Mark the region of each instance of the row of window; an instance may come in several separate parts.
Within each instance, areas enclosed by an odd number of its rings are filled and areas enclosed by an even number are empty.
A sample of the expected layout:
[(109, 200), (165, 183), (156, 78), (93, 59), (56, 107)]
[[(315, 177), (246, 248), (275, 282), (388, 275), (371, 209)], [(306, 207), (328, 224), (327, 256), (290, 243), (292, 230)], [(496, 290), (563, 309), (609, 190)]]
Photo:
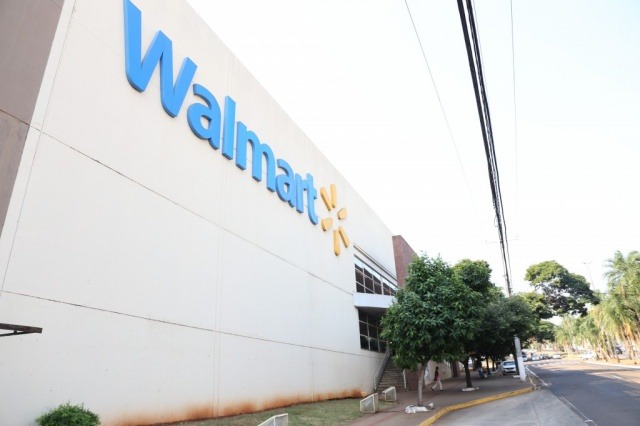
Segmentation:
[[(397, 288), (385, 275), (380, 273), (357, 257), (355, 257), (355, 271), (356, 291), (360, 293), (364, 293), (395, 296)], [(387, 342), (381, 339), (380, 335), (382, 330), (380, 323), (380, 317), (367, 313), (363, 311), (359, 311), (359, 319), (360, 345), (362, 349), (378, 352), (385, 352), (387, 347)]]
[(386, 352), (386, 341), (380, 339), (380, 334), (382, 330), (380, 324), (380, 320), (379, 318), (361, 311), (359, 311), (360, 342), (362, 349), (379, 352)]
[(382, 275), (366, 265), (356, 257), (355, 260), (355, 269), (356, 291), (360, 293), (365, 293), (385, 295), (395, 296), (397, 290), (395, 285), (385, 279)]

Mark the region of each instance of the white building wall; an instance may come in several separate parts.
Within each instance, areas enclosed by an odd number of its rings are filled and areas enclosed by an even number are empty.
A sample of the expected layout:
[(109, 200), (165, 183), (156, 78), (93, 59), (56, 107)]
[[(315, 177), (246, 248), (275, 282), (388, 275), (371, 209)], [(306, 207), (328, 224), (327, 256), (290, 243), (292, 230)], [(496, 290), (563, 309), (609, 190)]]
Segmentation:
[[(0, 322), (43, 327), (43, 334), (2, 339), (0, 370), (0, 425), (30, 425), (39, 414), (64, 402), (81, 403), (101, 415), (104, 424), (143, 424), (235, 414), (289, 403), (366, 394), (372, 390), (372, 379), (381, 355), (360, 349), (357, 311), (353, 306), (354, 278), (353, 245), (334, 256), (332, 235), (297, 212), (251, 177), (251, 163), (244, 172), (192, 133), (186, 121), (186, 107), (197, 100), (190, 92), (177, 118), (172, 118), (161, 109), (158, 70), (144, 93), (134, 90), (125, 76), (123, 2), (118, 0), (66, 0), (0, 241)], [(193, 81), (208, 87), (222, 105), (227, 94), (237, 102), (236, 120), (242, 121), (300, 174), (313, 173), (317, 188), (337, 184), (338, 206), (348, 208), (348, 218), (342, 222), (349, 237), (389, 270), (394, 270), (391, 233), (353, 189), (194, 12), (183, 1), (134, 0), (142, 12), (143, 53), (159, 29), (173, 41), (175, 73), (186, 55), (199, 65)], [(335, 217), (318, 198), (315, 208), (320, 217)]]

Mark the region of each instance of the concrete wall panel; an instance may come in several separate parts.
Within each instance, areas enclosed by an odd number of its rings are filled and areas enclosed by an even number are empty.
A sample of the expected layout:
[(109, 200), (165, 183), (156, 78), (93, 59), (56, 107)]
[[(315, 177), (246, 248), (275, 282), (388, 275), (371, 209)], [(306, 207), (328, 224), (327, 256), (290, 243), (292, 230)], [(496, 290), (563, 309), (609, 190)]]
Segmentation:
[(211, 331), (175, 325), (42, 299), (5, 292), (0, 300), (0, 311), (20, 323), (34, 324), (43, 327), (42, 335), (28, 335), (3, 339), (2, 382), (13, 385), (0, 387), (0, 425), (29, 425), (48, 409), (68, 401), (75, 404), (81, 403), (102, 416), (102, 424), (143, 424), (181, 419), (198, 410), (211, 415), (213, 404), (213, 340)]
[(63, 56), (44, 125), (44, 131), (49, 135), (150, 189), (218, 224), (220, 217), (223, 179), (223, 157), (211, 149), (207, 143), (194, 136), (184, 118), (185, 110), (176, 118), (171, 118), (162, 110), (158, 86), (150, 84), (145, 92), (139, 93), (128, 84), (124, 70), (124, 59), (110, 50), (74, 19), (70, 26)]
[(312, 380), (315, 400), (351, 397), (358, 398), (363, 397), (371, 393), (373, 388), (373, 376), (370, 372), (375, 371), (382, 358), (381, 354), (363, 351), (362, 355), (358, 355), (320, 350), (313, 350), (311, 361), (314, 367), (312, 373)]
[(315, 302), (309, 298), (310, 277), (307, 272), (292, 264), (281, 259), (274, 258), (272, 254), (232, 235), (225, 234), (220, 299), (225, 302), (221, 307), (221, 318), (220, 331), (293, 345), (308, 346), (310, 339), (309, 333), (310, 321), (310, 305)]
[(353, 354), (361, 353), (359, 338), (354, 340), (354, 335), (359, 334), (357, 310), (353, 306), (351, 293), (315, 278), (309, 287), (310, 311), (309, 333), (311, 346), (315, 348), (326, 349)]
[(18, 231), (4, 286), (4, 290), (172, 322), (211, 328), (218, 254), (219, 229), (201, 218), (131, 181), (49, 137), (42, 136), (21, 218), (21, 226)]
[[(216, 396), (217, 415), (222, 416), (255, 411), (312, 400), (312, 390), (310, 380), (312, 368), (309, 349), (304, 347), (228, 334), (222, 334), (220, 341), (220, 370)], [(234, 368), (227, 368), (233, 364)]]

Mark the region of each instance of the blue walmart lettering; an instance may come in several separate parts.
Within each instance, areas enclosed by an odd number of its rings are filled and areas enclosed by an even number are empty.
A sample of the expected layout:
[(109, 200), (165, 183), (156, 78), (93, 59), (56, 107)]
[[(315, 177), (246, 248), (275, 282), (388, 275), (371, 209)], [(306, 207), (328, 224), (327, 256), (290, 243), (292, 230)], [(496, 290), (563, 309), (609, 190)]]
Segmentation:
[(181, 68), (174, 82), (172, 42), (162, 31), (158, 31), (142, 59), (141, 40), (141, 11), (129, 0), (124, 0), (125, 62), (125, 69), (127, 78), (132, 87), (141, 92), (145, 91), (155, 70), (159, 65), (161, 100), (162, 106), (166, 113), (172, 117), (177, 117), (183, 105), (188, 89), (192, 87), (193, 94), (203, 103), (195, 102), (187, 108), (187, 121), (192, 132), (199, 138), (207, 141), (214, 150), (221, 150), (222, 155), (229, 160), (235, 159), (236, 166), (242, 170), (246, 170), (247, 158), (247, 147), (251, 144), (252, 158), (252, 178), (260, 183), (263, 178), (263, 165), (266, 165), (266, 188), (272, 192), (276, 192), (279, 198), (301, 214), (305, 212), (305, 191), (308, 217), (312, 224), (316, 225), (319, 220), (315, 210), (315, 201), (318, 195), (312, 175), (307, 173), (305, 177), (295, 172), (287, 161), (277, 158), (268, 144), (260, 142), (259, 137), (243, 123), (236, 120), (236, 102), (229, 96), (225, 96), (224, 115), (216, 98), (206, 87), (196, 83), (192, 84), (198, 66), (188, 57), (183, 60)]

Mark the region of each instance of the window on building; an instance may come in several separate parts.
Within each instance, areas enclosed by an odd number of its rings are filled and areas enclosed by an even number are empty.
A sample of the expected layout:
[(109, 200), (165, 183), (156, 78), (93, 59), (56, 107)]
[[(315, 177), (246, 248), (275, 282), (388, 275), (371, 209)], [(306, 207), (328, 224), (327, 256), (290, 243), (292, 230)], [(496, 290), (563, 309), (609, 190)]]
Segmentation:
[[(395, 282), (395, 278), (386, 270), (374, 261), (364, 261), (366, 256), (360, 257), (356, 255), (354, 259), (355, 269), (355, 276), (356, 292), (361, 293), (395, 296), (397, 289)], [(362, 349), (378, 352), (385, 352), (387, 347), (386, 342), (380, 338), (381, 331), (380, 320), (380, 316), (372, 314), (359, 310), (359, 319), (360, 345)]]
[(380, 318), (362, 311), (359, 311), (360, 342), (362, 349), (378, 352), (385, 352), (386, 348), (386, 341), (380, 339), (381, 328), (380, 323)]
[(355, 256), (355, 270), (356, 292), (363, 293), (386, 295), (395, 296), (398, 287), (394, 284), (382, 274), (378, 272), (372, 267), (363, 262), (362, 260)]

